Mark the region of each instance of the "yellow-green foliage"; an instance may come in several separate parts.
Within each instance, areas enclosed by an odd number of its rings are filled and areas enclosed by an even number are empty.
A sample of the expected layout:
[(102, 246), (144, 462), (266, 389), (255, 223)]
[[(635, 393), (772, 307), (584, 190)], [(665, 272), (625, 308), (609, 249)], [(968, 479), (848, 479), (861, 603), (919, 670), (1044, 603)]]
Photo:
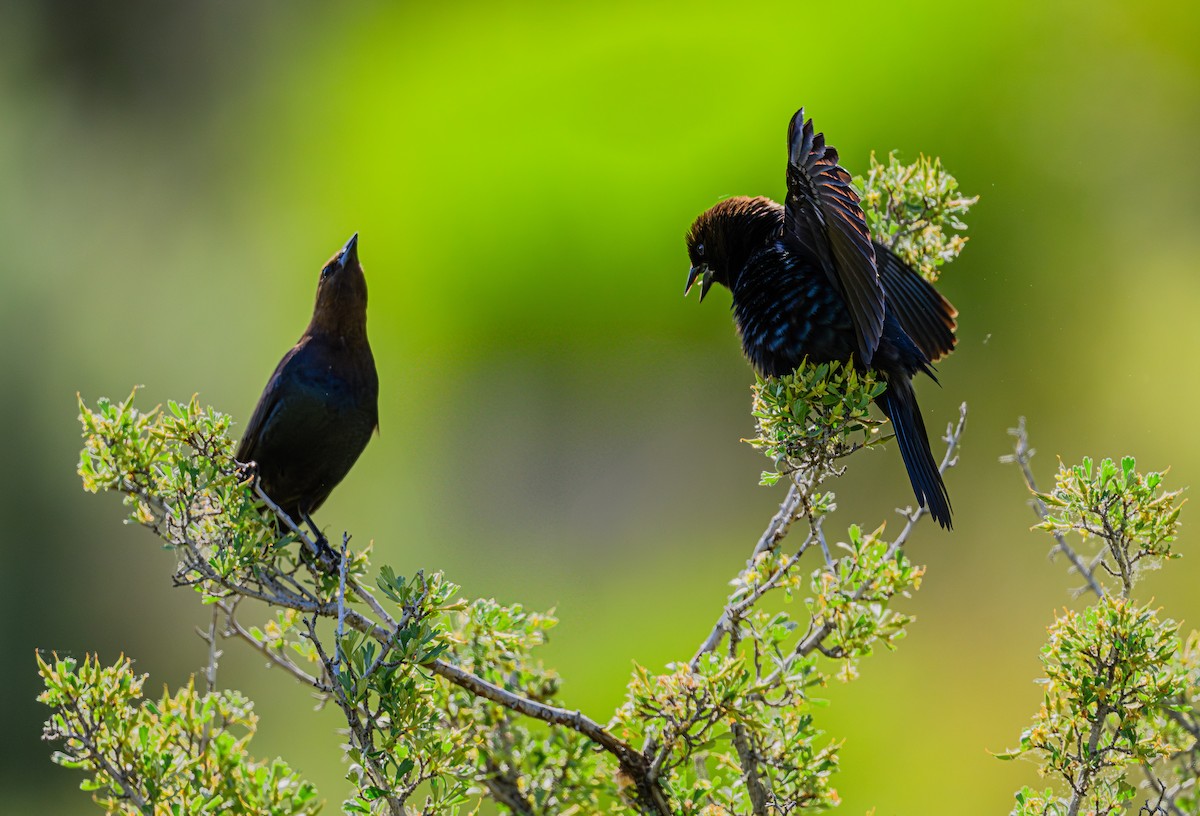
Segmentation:
[(752, 414), (756, 422), (757, 436), (746, 441), (776, 463), (776, 470), (762, 473), (763, 484), (773, 484), (786, 474), (801, 470), (810, 470), (825, 475), (835, 460), (870, 442), (883, 422), (870, 415), (870, 403), (884, 391), (886, 384), (875, 379), (873, 372), (861, 374), (850, 364), (835, 362), (812, 365), (805, 361), (793, 374), (758, 380), (752, 388), (753, 398)]
[(254, 761), (247, 750), (258, 723), (248, 700), (234, 690), (198, 694), (192, 681), (173, 695), (165, 692), (157, 702), (143, 698), (144, 675), (134, 674), (129, 659), (122, 657), (112, 666), (102, 666), (97, 657), (86, 656), (82, 664), (70, 657), (45, 661), (38, 654), (38, 666), (46, 688), (38, 699), (54, 710), (46, 726), (46, 737), (60, 744), (53, 760), (63, 766), (84, 771), (88, 775), (81, 785), (110, 814), (170, 813), (175, 814), (266, 814), (276, 816), (317, 813), (322, 808), (314, 787), (292, 772), (283, 760)]
[(905, 165), (890, 152), (886, 164), (880, 163), (872, 152), (868, 174), (853, 181), (863, 193), (861, 199), (873, 239), (888, 247), (930, 281), (937, 281), (943, 265), (952, 261), (961, 253), (968, 238), (957, 233), (967, 228), (962, 218), (978, 200), (978, 196), (966, 197), (959, 192), (957, 182), (941, 165), (940, 159), (921, 155), (915, 163)]

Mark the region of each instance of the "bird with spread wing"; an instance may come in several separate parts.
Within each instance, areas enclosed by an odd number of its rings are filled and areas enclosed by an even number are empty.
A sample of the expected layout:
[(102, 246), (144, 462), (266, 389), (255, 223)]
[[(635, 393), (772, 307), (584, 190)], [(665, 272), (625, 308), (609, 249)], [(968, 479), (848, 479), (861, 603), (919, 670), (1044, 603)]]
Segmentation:
[(699, 281), (701, 302), (714, 282), (726, 287), (732, 292), (732, 310), (743, 351), (754, 368), (765, 377), (789, 374), (804, 362), (852, 362), (859, 369), (873, 369), (887, 384), (877, 403), (891, 422), (916, 498), (944, 528), (951, 528), (950, 497), (933, 457), (911, 379), (920, 372), (936, 380), (931, 364), (954, 350), (957, 311), (936, 289), (883, 244), (873, 241), (849, 173), (839, 164), (837, 151), (829, 146), (800, 109), (792, 118), (788, 133), (787, 196), (783, 205), (764, 197), (734, 197), (720, 202), (697, 217), (686, 238), (691, 267), (685, 293)]

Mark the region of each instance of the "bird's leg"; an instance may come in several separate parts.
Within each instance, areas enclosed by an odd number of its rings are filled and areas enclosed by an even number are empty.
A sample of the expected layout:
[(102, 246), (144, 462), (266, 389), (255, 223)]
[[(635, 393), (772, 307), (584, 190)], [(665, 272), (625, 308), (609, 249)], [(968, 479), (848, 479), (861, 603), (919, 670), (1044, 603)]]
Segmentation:
[(329, 545), (327, 539), (308, 513), (302, 511), (301, 518), (309, 527), (314, 534), (314, 539), (317, 549), (317, 554), (320, 561), (334, 564), (338, 564), (338, 556)]

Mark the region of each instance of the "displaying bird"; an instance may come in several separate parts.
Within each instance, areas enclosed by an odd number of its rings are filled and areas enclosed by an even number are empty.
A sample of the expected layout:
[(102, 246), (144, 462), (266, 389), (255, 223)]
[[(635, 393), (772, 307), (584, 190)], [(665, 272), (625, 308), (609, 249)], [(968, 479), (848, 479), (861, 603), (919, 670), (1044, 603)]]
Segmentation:
[(731, 289), (734, 319), (745, 356), (763, 377), (791, 374), (806, 357), (810, 362), (852, 361), (859, 370), (873, 369), (887, 384), (877, 403), (891, 422), (916, 498), (945, 529), (952, 527), (949, 496), (932, 453), (911, 380), (920, 371), (937, 380), (930, 365), (954, 349), (957, 311), (936, 289), (886, 247), (872, 240), (849, 173), (838, 164), (838, 155), (800, 110), (792, 118), (788, 133), (787, 197), (783, 206), (765, 197), (735, 197), (722, 201), (697, 217), (686, 238), (690, 264), (685, 295), (699, 279), (701, 302), (714, 282)]
[(298, 524), (307, 521), (323, 551), (328, 547), (311, 517), (351, 469), (378, 426), (378, 377), (366, 330), (367, 286), (357, 252), (357, 232), (321, 269), (312, 319), (296, 345), (283, 357), (268, 382), (247, 425), (236, 454), (238, 462), (255, 464), (262, 488), (273, 501)]

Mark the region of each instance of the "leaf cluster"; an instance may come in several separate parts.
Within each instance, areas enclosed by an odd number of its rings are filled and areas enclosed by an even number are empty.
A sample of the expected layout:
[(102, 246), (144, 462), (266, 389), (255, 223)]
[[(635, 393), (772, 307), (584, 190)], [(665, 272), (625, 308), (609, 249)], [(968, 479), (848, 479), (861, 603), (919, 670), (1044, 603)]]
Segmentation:
[(814, 475), (816, 482), (834, 473), (837, 460), (872, 442), (883, 422), (871, 416), (869, 404), (883, 393), (886, 386), (871, 372), (861, 373), (850, 363), (832, 362), (813, 365), (805, 361), (793, 374), (757, 380), (752, 387), (752, 414), (755, 419), (757, 435), (747, 442), (775, 462), (775, 470), (762, 473), (761, 484), (772, 485), (787, 475), (799, 472)]
[(1176, 657), (1180, 645), (1175, 622), (1159, 619), (1155, 610), (1109, 595), (1081, 612), (1068, 611), (1053, 623), (1041, 660), (1045, 671), (1043, 703), (1032, 724), (1021, 734), (1020, 748), (1002, 756), (1009, 757), (1035, 753), (1044, 772), (1066, 781), (1072, 790), (1098, 812), (1109, 812), (1130, 803), (1138, 792), (1125, 776), (1130, 766), (1149, 765), (1173, 755), (1180, 748), (1166, 739), (1165, 714), (1186, 691), (1187, 681)]
[(1097, 464), (1085, 456), (1080, 465), (1060, 466), (1053, 491), (1037, 495), (1046, 507), (1046, 514), (1037, 528), (1053, 533), (1078, 533), (1085, 547), (1094, 541), (1098, 544), (1091, 569), (1120, 580), (1120, 590), (1128, 594), (1137, 578), (1139, 569), (1158, 567), (1163, 560), (1179, 557), (1171, 550), (1178, 531), (1182, 491), (1161, 490), (1163, 474), (1158, 472), (1138, 473), (1134, 457), (1124, 457), (1119, 465), (1107, 457)]
[[(559, 679), (531, 656), (555, 618), (486, 600), (469, 602), (458, 597), (458, 587), (436, 572), (404, 578), (384, 564), (376, 579), (379, 601), (359, 582), (368, 569), (367, 551), (346, 551), (342, 575), (322, 569), (304, 549), (301, 533), (280, 536), (278, 518), (253, 491), (253, 479), (233, 457), (228, 416), (199, 405), (169, 403), (168, 410), (138, 411), (132, 397), (121, 403), (100, 399), (94, 409), (80, 402), (84, 441), (79, 470), (87, 490), (115, 489), (125, 493), (133, 521), (154, 529), (181, 556), (176, 582), (196, 587), (204, 601), (228, 611), (226, 635), (232, 632), (339, 704), (346, 716), (351, 739), (347, 746), (348, 776), (357, 786), (356, 798), (344, 804), (348, 812), (394, 811), (420, 791), (426, 792), (422, 809), (452, 814), (481, 794), (504, 794), (504, 783), (495, 781), (513, 768), (519, 769), (521, 796), (536, 799), (550, 790), (546, 813), (571, 798), (560, 793), (560, 780), (600, 763), (589, 741), (556, 726), (547, 735), (513, 723), (498, 705), (430, 675), (429, 666), (445, 659), (484, 680), (528, 699), (549, 703), (557, 696)], [(273, 616), (259, 625), (244, 626), (233, 617), (237, 604), (247, 597), (274, 605)], [(591, 804), (603, 793), (616, 799), (612, 774), (586, 774), (590, 791), (575, 797)], [(387, 618), (387, 627), (372, 625), (361, 613), (371, 604)], [(332, 636), (318, 627), (319, 617), (338, 624)]]
[(886, 164), (879, 162), (872, 152), (868, 175), (855, 177), (854, 182), (860, 191), (868, 226), (874, 240), (885, 245), (930, 281), (936, 281), (944, 265), (954, 260), (963, 250), (968, 239), (959, 233), (967, 228), (963, 218), (979, 196), (967, 197), (959, 193), (957, 180), (943, 168), (939, 159), (921, 155), (915, 163), (905, 165), (890, 151)]
[(346, 716), (352, 739), (346, 749), (350, 779), (359, 789), (356, 798), (344, 804), (346, 813), (370, 813), (383, 800), (404, 804), (423, 786), (429, 788), (422, 809), (427, 812), (452, 812), (470, 802), (470, 781), (474, 778), (470, 735), (448, 724), (438, 703), (445, 694), (443, 687), (422, 668), (447, 653), (451, 646), (445, 632), (444, 615), (463, 604), (456, 597), (459, 588), (436, 573), (427, 577), (422, 572), (407, 580), (385, 566), (378, 577), (380, 592), (399, 609), (396, 626), (384, 644), (365, 632), (339, 630), (335, 635), (335, 655), (326, 655), (316, 635), (309, 633), (331, 682), (331, 694)]
[[(1143, 812), (1195, 813), (1196, 785), (1200, 778), (1197, 751), (1200, 728), (1192, 712), (1200, 697), (1200, 638), (1194, 632), (1184, 645), (1175, 622), (1160, 618), (1159, 611), (1132, 599), (1133, 587), (1144, 568), (1179, 556), (1171, 550), (1178, 528), (1180, 491), (1164, 491), (1161, 472), (1140, 473), (1132, 456), (1119, 461), (1084, 458), (1080, 465), (1060, 465), (1053, 491), (1036, 494), (1041, 521), (1036, 527), (1056, 536), (1055, 552), (1064, 552), (1097, 595), (1094, 603), (1080, 611), (1064, 610), (1051, 625), (1042, 656), (1044, 697), (1040, 710), (1022, 734), (1019, 747), (1000, 755), (1004, 759), (1027, 757), (1037, 761), (1041, 772), (1058, 780), (1066, 793), (1025, 788), (1018, 792), (1013, 813), (1022, 816), (1038, 814), (1116, 813), (1143, 801)], [(1029, 453), (1020, 428), (1015, 460), (1027, 468)], [(1084, 545), (1094, 545), (1090, 554), (1077, 552), (1065, 535), (1078, 533)], [(1144, 778), (1140, 789), (1133, 772)]]
[(167, 813), (178, 814), (224, 813), (281, 816), (318, 813), (320, 805), (315, 788), (297, 775), (282, 760), (256, 761), (247, 752), (258, 721), (249, 702), (236, 691), (198, 693), (192, 683), (153, 702), (142, 695), (146, 676), (134, 674), (130, 660), (123, 657), (111, 666), (103, 666), (96, 657), (86, 657), (82, 664), (70, 657), (46, 661), (38, 654), (38, 667), (46, 688), (38, 699), (55, 710), (46, 725), (44, 738), (60, 744), (52, 759), (61, 766), (82, 770), (87, 776), (81, 784), (109, 814)]
[(912, 564), (902, 552), (883, 537), (883, 527), (866, 535), (856, 526), (851, 526), (847, 543), (841, 545), (846, 554), (835, 561), (833, 569), (813, 573), (811, 594), (806, 603), (814, 620), (819, 620), (829, 633), (822, 647), (824, 653), (842, 659), (839, 675), (844, 681), (857, 677), (857, 665), (860, 659), (870, 655), (875, 644), (894, 650), (914, 618), (890, 608), (889, 603), (896, 596), (907, 597), (920, 586), (924, 568)]
[(254, 572), (265, 554), (290, 559), (289, 570), (297, 565), (294, 557), (286, 554), (286, 546), (296, 538), (280, 537), (275, 516), (247, 488), (253, 477), (234, 460), (234, 444), (228, 435), (232, 422), (228, 415), (201, 407), (196, 397), (186, 404), (169, 401), (165, 412), (159, 408), (143, 413), (134, 404), (136, 390), (120, 403), (101, 397), (93, 410), (79, 400), (84, 443), (78, 467), (85, 491), (117, 490), (125, 494), (125, 503), (133, 508), (130, 520), (154, 530), (173, 548), (181, 541), (191, 542), (209, 570), (195, 571), (196, 564), (185, 564), (182, 582), (207, 576), (199, 588), (207, 594), (215, 592), (221, 581)]

